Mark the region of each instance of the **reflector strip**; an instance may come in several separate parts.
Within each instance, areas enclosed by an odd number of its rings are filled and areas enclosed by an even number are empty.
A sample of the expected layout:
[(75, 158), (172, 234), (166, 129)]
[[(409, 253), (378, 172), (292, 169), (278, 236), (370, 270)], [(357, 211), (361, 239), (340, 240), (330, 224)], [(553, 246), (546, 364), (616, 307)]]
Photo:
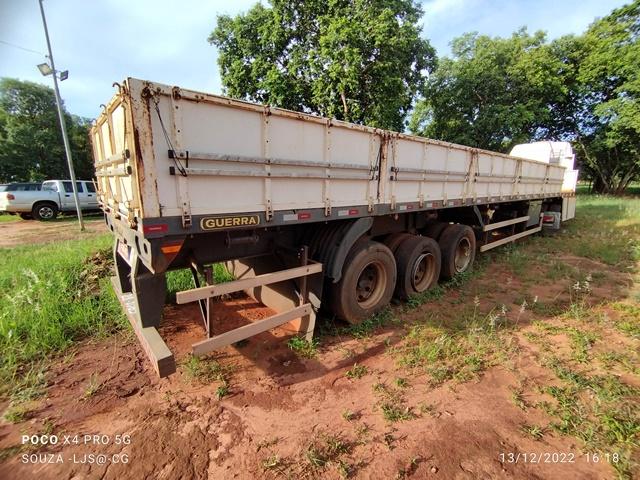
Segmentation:
[(182, 244), (176, 244), (174, 245), (166, 245), (161, 247), (162, 252), (165, 254), (172, 254), (177, 253), (180, 251)]
[(168, 224), (157, 224), (155, 225), (147, 225), (143, 226), (143, 233), (145, 234), (158, 233), (164, 233), (168, 231)]

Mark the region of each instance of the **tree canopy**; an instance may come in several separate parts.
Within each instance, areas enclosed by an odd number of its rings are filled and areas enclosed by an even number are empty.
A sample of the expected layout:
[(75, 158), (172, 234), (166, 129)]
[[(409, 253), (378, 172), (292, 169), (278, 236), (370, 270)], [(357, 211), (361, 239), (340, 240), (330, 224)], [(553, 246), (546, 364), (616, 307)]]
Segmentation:
[(425, 92), (425, 100), (419, 103), (410, 123), (410, 129), (415, 133), (477, 147), (502, 151), (509, 150), (514, 144), (528, 141), (550, 121), (549, 104), (560, 99), (564, 91), (563, 81), (554, 74), (561, 68), (561, 61), (554, 56), (545, 41), (545, 34), (539, 31), (532, 35), (523, 28), (508, 38), (496, 38), (470, 33), (455, 39), (452, 43), (453, 57), (442, 59), (430, 79)]
[(452, 58), (440, 59), (439, 65), (426, 86), (424, 97), (417, 104), (408, 126), (413, 133), (478, 147), (506, 152), (516, 143), (547, 139), (569, 140), (575, 145), (584, 173), (593, 180), (596, 191), (620, 193), (640, 174), (640, 105), (637, 100), (640, 90), (640, 45), (637, 38), (640, 28), (640, 0), (635, 1), (594, 22), (582, 36), (566, 36), (548, 43), (542, 31), (532, 35), (522, 29), (508, 38), (492, 38), (469, 33), (452, 41)]
[[(3, 77), (0, 81), (0, 182), (21, 181), (39, 181), (50, 178), (68, 178), (69, 174), (58, 120), (53, 89), (36, 83)], [(89, 120), (65, 113), (68, 132), (77, 178), (90, 178), (94, 175), (88, 136)]]
[(246, 13), (232, 17), (219, 15), (216, 27), (208, 40), (219, 48), (219, 64), (225, 93), (232, 96), (300, 111), (304, 111), (377, 127), (403, 130), (405, 117), (412, 107), (415, 97), (423, 88), (427, 74), (435, 66), (435, 52), (427, 40), (421, 38), (419, 22), (423, 12), (413, 0), (272, 0), (269, 6), (257, 4)]

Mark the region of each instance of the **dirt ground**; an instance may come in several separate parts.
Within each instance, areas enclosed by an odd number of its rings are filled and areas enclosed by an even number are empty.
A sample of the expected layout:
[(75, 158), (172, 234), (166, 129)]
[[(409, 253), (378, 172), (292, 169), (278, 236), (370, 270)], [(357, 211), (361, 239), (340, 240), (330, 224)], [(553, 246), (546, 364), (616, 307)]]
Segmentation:
[[(245, 345), (230, 347), (212, 357), (223, 373), (203, 382), (189, 374), (189, 346), (203, 335), (196, 306), (167, 306), (161, 333), (179, 361), (178, 372), (166, 379), (157, 379), (131, 332), (82, 344), (58, 362), (48, 376), (47, 397), (35, 405), (26, 422), (0, 425), (0, 451), (5, 452), (0, 467), (0, 479), (166, 479), (343, 478), (382, 479), (413, 478), (468, 479), (484, 478), (565, 479), (616, 478), (613, 469), (605, 462), (590, 462), (575, 437), (548, 433), (538, 440), (523, 433), (522, 425), (550, 422), (550, 418), (538, 409), (520, 409), (513, 400), (514, 389), (526, 379), (535, 383), (554, 382), (551, 373), (539, 365), (541, 346), (530, 341), (535, 314), (525, 311), (512, 338), (517, 354), (465, 382), (448, 381), (433, 387), (421, 370), (408, 370), (399, 364), (393, 348), (402, 344), (410, 324), (437, 310), (451, 316), (461, 314), (462, 304), (457, 291), (448, 291), (441, 300), (410, 310), (393, 307), (403, 321), (379, 329), (361, 339), (348, 335), (323, 335), (317, 356), (303, 359), (284, 342), (291, 333), (282, 328), (253, 338)], [(600, 270), (607, 274), (604, 284), (594, 288), (592, 303), (624, 297), (632, 284), (628, 276), (597, 262), (572, 257), (564, 259), (585, 271)], [(490, 264), (480, 276), (470, 281), (469, 290), (495, 289), (495, 278), (508, 278), (509, 289), (492, 291), (483, 301), (517, 306), (518, 279)], [(243, 323), (270, 315), (271, 311), (248, 298), (234, 298), (217, 304), (215, 313), (218, 324)], [(396, 379), (403, 378), (405, 408), (412, 416), (392, 423), (381, 414), (379, 385), (402, 384)], [(540, 302), (558, 300), (566, 291), (560, 283), (549, 282), (531, 292)], [(23, 447), (21, 434), (56, 434), (60, 440), (57, 445)], [(640, 345), (619, 334), (610, 335), (606, 344), (622, 344), (637, 349)], [(542, 393), (531, 387), (522, 394), (525, 402), (533, 403)], [(356, 365), (365, 367), (359, 375), (350, 375)], [(83, 435), (102, 435), (100, 442)]]
[[(20, 220), (0, 222), (0, 248), (28, 244), (54, 242), (74, 239), (78, 238), (79, 233), (77, 219), (73, 217), (64, 217), (53, 221), (43, 222), (32, 220)], [(92, 215), (85, 218), (85, 232), (82, 233), (83, 236), (88, 236), (106, 233), (107, 229), (106, 225), (101, 215)]]

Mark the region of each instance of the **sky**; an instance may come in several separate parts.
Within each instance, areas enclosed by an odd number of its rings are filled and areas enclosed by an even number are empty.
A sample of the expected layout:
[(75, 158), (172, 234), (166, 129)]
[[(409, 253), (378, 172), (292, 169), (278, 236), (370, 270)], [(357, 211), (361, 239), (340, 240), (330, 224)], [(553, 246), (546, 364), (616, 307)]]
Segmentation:
[[(69, 78), (59, 85), (68, 112), (91, 118), (100, 114), (100, 104), (107, 103), (115, 91), (112, 82), (120, 82), (129, 76), (211, 93), (221, 93), (221, 82), (217, 64), (217, 50), (206, 41), (219, 14), (237, 14), (248, 10), (257, 0), (43, 0), (57, 70), (70, 70)], [(571, 33), (581, 34), (595, 19), (628, 2), (616, 0), (423, 0), (423, 36), (428, 39), (440, 55), (450, 54), (450, 40), (466, 32), (474, 31), (493, 36), (507, 36), (524, 25), (531, 31), (544, 30), (550, 39)], [(45, 61), (46, 43), (37, 0), (0, 0), (0, 77), (11, 77), (52, 85), (51, 77), (42, 77), (35, 65)]]

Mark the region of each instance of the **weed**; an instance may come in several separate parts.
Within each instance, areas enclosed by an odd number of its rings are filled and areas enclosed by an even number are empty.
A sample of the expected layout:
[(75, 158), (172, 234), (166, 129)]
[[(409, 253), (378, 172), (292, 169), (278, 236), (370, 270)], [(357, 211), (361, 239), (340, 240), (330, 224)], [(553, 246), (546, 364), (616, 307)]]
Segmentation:
[(24, 448), (22, 445), (14, 445), (16, 446), (7, 447), (9, 448), (0, 449), (0, 462), (4, 462), (3, 461), (16, 455)]
[(223, 365), (214, 359), (191, 356), (188, 361), (184, 364), (185, 373), (190, 380), (196, 382), (203, 384), (208, 384), (214, 381), (222, 382), (225, 386), (228, 383), (229, 377), (234, 367), (227, 365)]
[(4, 419), (11, 423), (20, 423), (28, 418), (29, 410), (25, 403), (11, 403), (4, 413)]
[(598, 360), (607, 368), (610, 369), (616, 365), (620, 365), (625, 370), (631, 373), (636, 374), (640, 374), (640, 369), (634, 365), (630, 355), (621, 352), (607, 351), (608, 352), (603, 352), (597, 355)]
[[(342, 461), (342, 457), (351, 451), (352, 446), (339, 436), (335, 435), (330, 435), (320, 434), (310, 442), (303, 453), (303, 458), (306, 462), (307, 466), (312, 470), (321, 470), (333, 463), (339, 468)], [(352, 472), (351, 467), (347, 471)], [(342, 466), (346, 467), (346, 463)]]
[(420, 402), (418, 406), (419, 410), (422, 414), (427, 414), (433, 417), (437, 417), (437, 413), (436, 406), (433, 404), (428, 403), (424, 402)]
[(398, 480), (407, 478), (413, 475), (416, 471), (421, 460), (420, 456), (411, 458), (407, 467), (400, 468), (394, 478)]
[(631, 337), (640, 338), (640, 313), (640, 306), (633, 304), (622, 302), (617, 302), (610, 305), (620, 316), (619, 320), (615, 322), (615, 327), (623, 333)]
[(486, 316), (479, 316), (473, 313), (464, 317), (454, 332), (448, 331), (443, 327), (428, 323), (415, 325), (411, 327), (403, 342), (397, 349), (400, 364), (414, 368), (422, 367), (431, 377), (429, 383), (435, 387), (449, 380), (466, 381), (474, 377), (498, 360), (499, 354), (510, 345), (502, 340), (499, 330), (503, 313), (492, 311)]
[(93, 373), (90, 377), (87, 385), (84, 391), (84, 398), (86, 399), (90, 398), (99, 392), (103, 385), (100, 381), (97, 373)]
[(590, 451), (614, 451), (621, 452), (621, 462), (611, 463), (621, 476), (629, 476), (631, 466), (628, 459), (632, 458), (634, 448), (638, 447), (637, 439), (640, 434), (640, 417), (634, 400), (640, 392), (640, 390), (623, 383), (620, 379), (611, 375), (600, 375), (590, 376), (573, 370), (558, 358), (554, 357), (546, 361), (546, 366), (552, 369), (563, 385), (546, 386), (543, 391), (554, 399), (555, 405), (547, 402), (538, 405), (556, 420), (550, 424), (550, 428), (564, 435), (571, 435), (581, 440)]
[(355, 363), (351, 369), (347, 370), (346, 374), (345, 374), (347, 378), (354, 379), (359, 379), (366, 375), (368, 373), (368, 369), (366, 366)]
[(263, 470), (267, 471), (268, 470), (274, 470), (280, 468), (283, 464), (282, 460), (277, 454), (273, 454), (268, 457), (262, 461), (262, 466)]
[(538, 425), (531, 425), (525, 424), (520, 428), (525, 434), (536, 440), (540, 440), (544, 434), (544, 428)]
[(355, 432), (359, 442), (361, 443), (365, 443), (364, 441), (368, 436), (370, 431), (370, 427), (366, 424), (362, 423), (355, 428)]
[(309, 341), (302, 337), (295, 336), (290, 339), (287, 343), (288, 347), (292, 350), (299, 356), (305, 358), (312, 358), (316, 357), (318, 353), (317, 349), (318, 347), (318, 343), (316, 339)]
[(337, 462), (337, 468), (338, 472), (342, 478), (349, 478), (353, 475), (354, 471), (354, 466), (348, 463), (341, 459), (340, 458)]
[(372, 332), (392, 322), (394, 319), (391, 308), (388, 307), (368, 318), (361, 323), (337, 329), (336, 333), (350, 335), (356, 338), (366, 338), (370, 336)]
[(577, 271), (575, 268), (568, 264), (558, 260), (553, 260), (550, 266), (545, 273), (546, 278), (556, 281), (564, 278), (575, 279), (577, 276)]
[(405, 405), (405, 401), (402, 390), (398, 390), (390, 387), (381, 382), (373, 385), (374, 392), (378, 395), (379, 399), (376, 405), (381, 410), (384, 419), (390, 422), (394, 422), (415, 419), (415, 415), (411, 410), (411, 408)]
[(356, 419), (357, 418), (357, 414), (347, 409), (342, 412), (342, 418), (349, 422), (350, 422)]
[(222, 385), (218, 386), (216, 390), (216, 396), (218, 400), (219, 400), (228, 395), (230, 391), (230, 389), (229, 385), (225, 380)]
[(385, 401), (380, 406), (384, 419), (390, 422), (394, 422), (410, 420), (415, 418), (415, 414), (411, 411), (410, 407), (406, 407), (397, 402)]
[(399, 377), (395, 379), (395, 383), (397, 387), (402, 388), (407, 388), (409, 385), (408, 379)]
[(569, 333), (571, 340), (573, 351), (573, 357), (577, 362), (586, 363), (590, 360), (589, 353), (598, 336), (593, 332), (580, 330), (576, 328), (570, 328)]
[(280, 441), (279, 437), (274, 437), (272, 438), (263, 440), (258, 443), (256, 451), (260, 451), (261, 449), (268, 448), (275, 445)]
[(519, 408), (524, 411), (526, 411), (528, 407), (523, 395), (523, 389), (520, 387), (510, 387), (511, 395), (511, 399), (514, 404)]
[(385, 432), (383, 436), (383, 441), (389, 450), (393, 450), (395, 447), (395, 443), (396, 439), (392, 432)]

